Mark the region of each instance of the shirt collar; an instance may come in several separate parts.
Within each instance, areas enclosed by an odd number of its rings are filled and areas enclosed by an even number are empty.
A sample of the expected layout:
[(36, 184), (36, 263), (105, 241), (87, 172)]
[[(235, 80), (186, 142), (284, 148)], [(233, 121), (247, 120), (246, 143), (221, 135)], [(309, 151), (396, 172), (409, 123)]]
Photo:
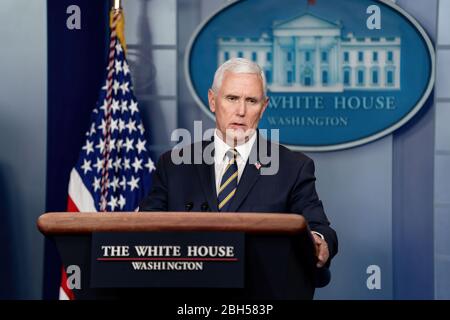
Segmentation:
[[(221, 163), (224, 159), (225, 155), (227, 151), (232, 148), (222, 140), (217, 133), (217, 128), (214, 133), (214, 149), (215, 147), (214, 155), (215, 161)], [(239, 155), (244, 162), (246, 162), (250, 154), (252, 148), (256, 140), (256, 131), (246, 143), (236, 146), (235, 148), (239, 154)]]

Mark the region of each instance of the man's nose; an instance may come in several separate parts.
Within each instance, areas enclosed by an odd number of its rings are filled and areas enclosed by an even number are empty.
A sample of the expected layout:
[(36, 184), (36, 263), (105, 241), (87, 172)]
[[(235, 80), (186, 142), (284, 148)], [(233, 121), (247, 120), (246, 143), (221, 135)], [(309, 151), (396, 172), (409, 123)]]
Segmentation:
[(237, 114), (240, 116), (245, 116), (246, 110), (246, 101), (243, 99), (239, 101), (238, 109), (237, 110)]

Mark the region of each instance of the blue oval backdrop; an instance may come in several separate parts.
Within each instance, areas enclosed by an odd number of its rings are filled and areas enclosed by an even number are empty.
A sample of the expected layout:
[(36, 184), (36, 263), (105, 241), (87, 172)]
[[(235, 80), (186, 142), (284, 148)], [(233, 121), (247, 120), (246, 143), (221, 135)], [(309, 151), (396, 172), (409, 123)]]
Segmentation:
[(353, 0), (277, 0), (244, 0), (235, 2), (221, 9), (200, 26), (189, 44), (186, 57), (186, 73), (188, 84), (197, 103), (210, 117), (214, 117), (208, 107), (207, 92), (211, 85), (214, 73), (220, 64), (232, 57), (244, 57), (257, 62), (263, 69), (267, 80), (270, 103), (258, 127), (265, 129), (280, 129), (280, 142), (298, 150), (313, 151), (337, 150), (364, 144), (387, 135), (402, 126), (418, 112), (430, 94), (434, 84), (434, 49), (428, 36), (416, 20), (399, 7), (389, 1)]

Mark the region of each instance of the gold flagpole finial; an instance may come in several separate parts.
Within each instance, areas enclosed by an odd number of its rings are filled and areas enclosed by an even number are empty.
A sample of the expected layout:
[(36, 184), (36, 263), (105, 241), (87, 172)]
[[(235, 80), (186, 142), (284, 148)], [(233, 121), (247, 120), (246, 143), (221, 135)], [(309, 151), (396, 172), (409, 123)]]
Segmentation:
[(117, 36), (119, 40), (122, 45), (124, 51), (126, 54), (126, 46), (124, 28), (124, 18), (121, 6), (123, 1), (119, 0), (113, 0), (113, 5), (110, 11), (110, 26), (117, 34)]
[(121, 0), (114, 0), (114, 2), (113, 9), (118, 10), (120, 10), (121, 6)]

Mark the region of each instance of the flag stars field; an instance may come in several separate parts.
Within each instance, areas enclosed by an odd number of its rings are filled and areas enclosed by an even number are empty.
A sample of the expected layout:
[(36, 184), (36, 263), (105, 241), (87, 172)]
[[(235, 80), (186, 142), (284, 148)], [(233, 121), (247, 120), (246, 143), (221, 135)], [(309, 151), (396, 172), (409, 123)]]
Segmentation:
[(87, 133), (86, 131), (86, 136), (90, 137), (91, 136), (96, 133), (95, 124), (96, 123), (92, 123), (90, 129), (90, 131), (89, 129)]
[[(112, 26), (116, 28), (115, 32), (111, 32), (110, 43), (105, 78), (99, 91), (99, 95), (96, 103), (92, 108), (91, 120), (85, 134), (85, 141), (79, 146), (80, 150), (78, 159), (70, 174), (68, 207), (68, 211), (88, 212), (103, 211), (117, 211), (134, 212), (138, 207), (139, 201), (150, 192), (151, 184), (151, 172), (154, 168), (154, 164), (150, 157), (146, 144), (148, 140), (144, 135), (145, 131), (134, 92), (129, 65), (126, 60), (124, 49), (117, 35), (123, 32), (123, 24), (116, 23), (121, 19), (122, 15), (121, 11), (114, 11)], [(63, 280), (60, 291), (64, 300), (73, 295)]]
[(148, 162), (144, 165), (147, 169), (148, 167), (149, 172), (153, 172), (151, 171), (156, 170), (156, 168), (153, 161), (149, 158), (148, 157)]
[(126, 127), (129, 131), (129, 135), (130, 134), (134, 131), (137, 131), (136, 126), (136, 121), (133, 121), (130, 119), (127, 124)]
[(115, 72), (116, 74), (120, 72), (122, 72), (122, 62), (118, 60), (115, 60), (115, 67), (114, 65)]
[[(82, 145), (79, 159), (75, 169), (90, 196), (80, 198), (85, 199), (92, 199), (93, 203), (89, 210), (94, 206), (99, 212), (101, 209), (101, 199), (105, 199), (107, 210), (114, 211), (120, 210), (133, 211), (138, 207), (138, 201), (150, 191), (152, 170), (155, 170), (155, 165), (148, 153), (147, 141), (143, 122), (141, 118), (138, 103), (134, 95), (130, 70), (120, 41), (116, 38), (112, 50), (111, 78), (103, 82), (96, 105), (93, 110), (89, 127), (86, 133), (86, 139)], [(112, 96), (107, 99), (107, 92)], [(102, 191), (107, 194), (102, 196)], [(80, 205), (79, 210), (84, 206)]]
[(104, 135), (106, 132), (106, 123), (105, 119), (102, 119), (101, 124), (96, 128), (99, 129), (100, 129)]
[(131, 169), (130, 163), (130, 159), (126, 158), (124, 158), (124, 169), (126, 170)]
[(146, 147), (145, 146), (146, 142), (144, 139), (142, 142), (139, 138), (138, 141), (135, 146), (136, 149), (139, 155), (142, 151), (146, 151)]
[(111, 109), (113, 113), (114, 114), (121, 109), (120, 105), (119, 104), (119, 100), (117, 100), (113, 99), (112, 102)]
[(117, 91), (119, 90), (120, 86), (119, 82), (116, 80), (114, 80), (112, 88), (114, 92), (115, 95), (117, 95)]
[(124, 60), (123, 67), (123, 72), (125, 76), (129, 73), (130, 73), (130, 70), (127, 62), (125, 61)]
[(119, 129), (119, 133), (121, 133), (126, 127), (124, 120), (120, 119), (119, 120), (119, 126), (118, 124)]
[(138, 109), (138, 105), (136, 101), (132, 101), (129, 107), (129, 109), (132, 115), (136, 112), (140, 111)]
[(141, 135), (143, 135), (145, 131), (144, 127), (142, 123), (141, 122), (138, 126), (138, 128), (140, 132)]
[(117, 176), (114, 176), (112, 180), (112, 181), (109, 182), (109, 186), (108, 187), (112, 189), (113, 189), (114, 192), (116, 192), (116, 189), (119, 188), (119, 180)]
[(141, 178), (136, 178), (133, 176), (131, 176), (131, 180), (126, 183), (130, 186), (131, 191), (135, 190), (133, 189), (138, 189), (139, 187), (138, 183), (140, 179)]
[(116, 144), (115, 140), (117, 139), (111, 139), (109, 145), (108, 151), (114, 151), (112, 150), (116, 149)]
[(122, 190), (126, 190), (127, 183), (126, 185), (126, 183), (127, 181), (125, 176), (122, 176), (122, 179), (119, 183), (119, 184), (122, 189)]
[(81, 167), (83, 170), (85, 175), (88, 171), (92, 171), (91, 165), (91, 161), (89, 160), (84, 159), (83, 164)]
[(96, 168), (98, 174), (102, 169), (103, 165), (103, 160), (98, 157), (97, 158), (96, 163), (92, 166), (95, 168)]
[(119, 55), (122, 51), (123, 53), (123, 50), (121, 45), (118, 41), (115, 47), (117, 55), (118, 53)]
[(140, 159), (137, 157), (136, 156), (132, 165), (134, 169), (134, 172), (136, 173), (139, 171), (137, 170), (142, 170), (142, 159)]
[(126, 141), (124, 147), (126, 148), (126, 152), (130, 152), (129, 151), (134, 149), (133, 145), (134, 139), (129, 139), (127, 136)]
[(122, 90), (122, 95), (125, 95), (128, 91), (129, 93), (129, 87), (128, 89), (129, 83), (130, 82), (125, 82), (120, 85), (120, 89)]
[(122, 100), (121, 103), (121, 112), (123, 113), (128, 111), (127, 100)]
[(122, 168), (122, 167), (121, 163), (122, 159), (118, 157), (115, 160), (114, 164), (113, 165), (116, 173), (117, 172)]
[(101, 154), (104, 152), (105, 146), (105, 141), (101, 138), (100, 137), (98, 144), (96, 146), (97, 149), (99, 149)]
[(126, 199), (124, 198), (122, 194), (121, 195), (120, 193), (119, 198), (118, 202), (117, 202), (121, 210), (122, 209), (123, 209), (126, 203)]
[(118, 139), (116, 143), (116, 146), (117, 152), (120, 152), (121, 148), (122, 150), (123, 145), (123, 141), (122, 139)]
[(88, 140), (87, 139), (85, 146), (82, 147), (82, 150), (86, 150), (85, 151), (88, 156), (90, 152), (94, 152), (93, 143), (94, 142), (92, 142)]
[(94, 191), (100, 190), (100, 184), (101, 180), (99, 178), (95, 177), (94, 178), (94, 183), (93, 181), (92, 185), (94, 189)]
[(108, 203), (108, 207), (109, 205), (111, 209), (111, 211), (114, 211), (117, 206), (117, 201), (118, 199), (116, 197), (112, 196), (111, 195), (110, 200)]

